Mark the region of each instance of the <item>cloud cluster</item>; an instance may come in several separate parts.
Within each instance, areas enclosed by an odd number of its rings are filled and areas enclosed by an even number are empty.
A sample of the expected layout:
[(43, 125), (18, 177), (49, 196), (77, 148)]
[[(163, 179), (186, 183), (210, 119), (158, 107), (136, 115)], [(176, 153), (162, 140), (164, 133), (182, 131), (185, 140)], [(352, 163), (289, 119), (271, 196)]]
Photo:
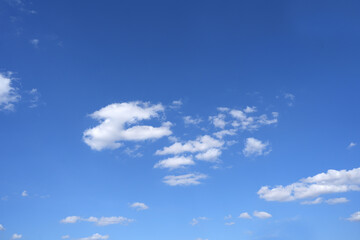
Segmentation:
[(103, 226), (115, 224), (119, 224), (126, 225), (134, 221), (135, 220), (124, 217), (120, 216), (116, 217), (117, 216), (109, 217), (102, 217), (98, 218), (96, 217), (82, 218), (78, 216), (69, 216), (64, 219), (63, 219), (59, 222), (66, 224), (71, 224), (76, 223), (81, 221), (86, 222), (90, 222), (94, 223), (99, 226)]
[(172, 133), (170, 129), (171, 123), (169, 122), (163, 122), (161, 126), (157, 127), (146, 125), (137, 125), (142, 121), (158, 117), (160, 112), (164, 111), (164, 107), (160, 104), (152, 105), (148, 103), (136, 101), (138, 102), (128, 102), (111, 104), (91, 114), (89, 116), (101, 123), (98, 126), (85, 130), (83, 134), (83, 141), (95, 150), (102, 150), (107, 148), (112, 149), (118, 148), (122, 145), (122, 141), (139, 141), (151, 139), (157, 139), (171, 134)]
[(14, 103), (18, 102), (20, 98), (20, 96), (17, 91), (12, 85), (13, 79), (11, 76), (11, 72), (7, 73), (0, 73), (0, 110), (14, 110)]
[(321, 173), (314, 176), (306, 178), (292, 184), (285, 186), (280, 185), (273, 188), (266, 186), (261, 187), (258, 193), (259, 197), (269, 201), (293, 201), (299, 199), (313, 198), (325, 194), (338, 193), (342, 193), (352, 191), (360, 191), (360, 168), (355, 168), (351, 170), (329, 170), (325, 173)]

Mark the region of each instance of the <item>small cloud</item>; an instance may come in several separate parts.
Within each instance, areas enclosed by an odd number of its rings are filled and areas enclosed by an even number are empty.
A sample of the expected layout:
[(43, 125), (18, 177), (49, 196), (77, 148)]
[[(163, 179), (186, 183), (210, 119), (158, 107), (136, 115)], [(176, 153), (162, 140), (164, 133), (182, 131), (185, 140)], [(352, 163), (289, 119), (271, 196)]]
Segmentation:
[(247, 106), (243, 111), (246, 113), (252, 113), (257, 111), (256, 107), (252, 106), (254, 107), (251, 107)]
[(220, 113), (216, 116), (210, 116), (209, 119), (213, 124), (215, 127), (223, 129), (226, 126), (227, 122), (225, 120), (225, 115)]
[(224, 219), (227, 220), (232, 218), (232, 215), (230, 214), (226, 216), (225, 215)]
[(201, 183), (199, 180), (208, 178), (207, 177), (207, 175), (203, 174), (193, 173), (195, 174), (191, 174), (179, 175), (177, 176), (173, 175), (165, 176), (163, 180), (164, 183), (171, 186), (182, 186), (197, 185)]
[(64, 239), (69, 239), (71, 237), (69, 235), (65, 235), (60, 238)]
[(26, 190), (24, 190), (21, 195), (21, 196), (26, 197), (28, 196), (28, 194)]
[(285, 92), (284, 97), (287, 101), (288, 106), (293, 106), (295, 99), (295, 95), (294, 95), (290, 93), (286, 93)]
[(252, 218), (249, 213), (245, 212), (241, 213), (239, 216), (239, 218), (246, 219), (251, 219)]
[(326, 200), (326, 203), (331, 205), (343, 203), (349, 202), (350, 201), (346, 198), (342, 197), (340, 198), (334, 198)]
[(271, 150), (272, 149), (268, 149), (269, 144), (270, 143), (266, 142), (265, 143), (260, 140), (253, 138), (247, 138), (245, 144), (245, 148), (243, 149), (243, 153), (246, 157), (253, 156), (259, 156), (268, 154)]
[(189, 223), (193, 226), (197, 225), (200, 221), (207, 220), (209, 219), (206, 217), (196, 217), (198, 218), (193, 218), (191, 222)]
[(101, 235), (97, 233), (95, 234), (94, 234), (91, 236), (83, 238), (78, 239), (80, 240), (105, 240), (109, 238), (109, 236), (107, 235)]
[(39, 39), (31, 39), (30, 42), (33, 46), (34, 48), (38, 48), (39, 43)]
[(145, 203), (137, 202), (136, 202), (132, 204), (131, 203), (130, 207), (136, 209), (138, 211), (150, 209), (149, 208)]
[(30, 101), (30, 106), (28, 107), (33, 108), (34, 108), (38, 106), (39, 98), (40, 100), (40, 95), (39, 91), (35, 88), (33, 88), (33, 89), (29, 91), (29, 94), (31, 98)]
[(356, 146), (357, 144), (358, 143), (351, 142), (350, 143), (347, 148), (350, 149)]
[(3, 110), (13, 111), (14, 109), (14, 103), (18, 102), (19, 101), (21, 97), (18, 93), (17, 89), (13, 86), (14, 79), (12, 76), (13, 72), (9, 72), (5, 73), (0, 73), (0, 111)]
[(184, 168), (185, 166), (194, 165), (195, 163), (192, 159), (192, 157), (178, 156), (174, 156), (176, 157), (171, 157), (160, 161), (154, 165), (154, 168), (167, 168), (170, 170), (181, 168)]
[(0, 224), (0, 231), (5, 231), (6, 229), (2, 226), (4, 225)]
[(235, 222), (226, 222), (225, 225), (230, 226), (235, 224)]
[(353, 213), (350, 217), (346, 219), (346, 220), (354, 222), (359, 222), (360, 220), (360, 211)]
[(193, 118), (190, 116), (185, 116), (184, 118), (183, 116), (184, 123), (187, 125), (197, 125), (202, 122), (202, 119), (198, 118)]
[(253, 215), (258, 218), (263, 219), (271, 218), (272, 216), (272, 215), (266, 212), (262, 211), (254, 211)]
[(16, 233), (12, 235), (12, 239), (20, 239), (23, 237), (21, 236), (23, 235), (19, 234)]
[(61, 220), (60, 222), (65, 224), (74, 223), (78, 222), (81, 218), (78, 216), (70, 216), (66, 217), (67, 218)]
[(323, 199), (320, 197), (316, 198), (315, 200), (309, 201), (304, 201), (300, 203), (303, 205), (312, 205), (319, 204), (323, 202)]
[(180, 108), (183, 104), (184, 103), (180, 100), (174, 100), (170, 106), (168, 106), (172, 109), (176, 109)]

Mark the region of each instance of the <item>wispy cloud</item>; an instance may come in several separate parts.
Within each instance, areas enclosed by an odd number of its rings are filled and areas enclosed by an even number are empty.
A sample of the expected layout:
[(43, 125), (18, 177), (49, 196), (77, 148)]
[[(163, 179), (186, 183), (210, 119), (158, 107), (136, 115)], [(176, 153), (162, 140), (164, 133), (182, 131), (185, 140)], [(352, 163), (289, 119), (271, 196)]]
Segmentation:
[(165, 176), (163, 180), (164, 183), (171, 186), (182, 186), (197, 185), (201, 183), (200, 180), (208, 178), (206, 177), (208, 176), (204, 174), (194, 173), (190, 173), (192, 174), (178, 175), (177, 176), (173, 175)]
[(138, 202), (136, 202), (132, 204), (131, 203), (130, 207), (136, 209), (138, 211), (146, 210), (150, 208), (144, 203)]

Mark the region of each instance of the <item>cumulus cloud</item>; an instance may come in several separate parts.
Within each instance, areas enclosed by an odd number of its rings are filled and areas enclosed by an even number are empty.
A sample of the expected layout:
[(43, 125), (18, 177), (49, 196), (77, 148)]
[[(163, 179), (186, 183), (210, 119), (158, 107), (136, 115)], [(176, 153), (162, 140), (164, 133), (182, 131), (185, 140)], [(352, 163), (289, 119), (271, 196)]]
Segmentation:
[(137, 202), (136, 202), (132, 204), (131, 203), (130, 207), (136, 209), (137, 211), (146, 210), (149, 208), (145, 203)]
[(272, 216), (272, 215), (266, 212), (262, 211), (254, 211), (253, 215), (258, 218), (263, 219), (271, 218)]
[(21, 236), (23, 235), (19, 234), (16, 233), (12, 235), (12, 239), (20, 239), (23, 237)]
[(225, 129), (227, 130), (222, 130), (214, 133), (213, 136), (214, 134), (217, 138), (221, 139), (228, 135), (231, 136), (235, 135), (236, 133), (236, 129)]
[(63, 219), (60, 221), (61, 223), (70, 224), (76, 223), (80, 221), (87, 222), (92, 222), (99, 226), (104, 226), (114, 224), (119, 224), (126, 225), (134, 221), (133, 219), (129, 219), (125, 217), (120, 216), (116, 217), (115, 216), (111, 217), (104, 217), (98, 218), (96, 217), (82, 218), (78, 216), (70, 216)]
[(248, 157), (249, 156), (259, 156), (268, 154), (271, 150), (270, 151), (268, 147), (269, 145), (270, 144), (266, 142), (264, 143), (261, 141), (257, 139), (253, 138), (247, 138), (245, 143), (245, 147), (243, 150), (243, 154)]
[(244, 212), (240, 214), (239, 217), (239, 218), (246, 219), (251, 219), (252, 218), (248, 212)]
[(264, 199), (268, 201), (293, 201), (299, 199), (312, 198), (317, 197), (324, 194), (339, 193), (347, 192), (352, 191), (360, 191), (360, 168), (355, 168), (351, 170), (329, 170), (325, 173), (321, 173), (314, 176), (302, 179), (292, 184), (285, 186), (280, 185), (273, 188), (266, 186), (261, 187), (258, 193), (259, 197)]
[(167, 168), (171, 170), (179, 168), (182, 168), (189, 165), (194, 165), (195, 163), (192, 159), (192, 157), (179, 156), (175, 156), (175, 157), (168, 158), (164, 160), (162, 160), (155, 164), (154, 168)]
[(0, 231), (5, 231), (6, 229), (2, 226), (4, 225), (0, 224)]
[(80, 240), (105, 240), (109, 238), (109, 236), (107, 235), (101, 235), (97, 233), (95, 234), (94, 234), (91, 236), (83, 238), (78, 239)]
[(202, 119), (198, 118), (193, 118), (190, 116), (185, 116), (184, 118), (183, 116), (184, 123), (187, 125), (197, 125), (202, 122)]
[(213, 162), (211, 161), (216, 161), (218, 158), (222, 153), (222, 151), (220, 149), (216, 148), (211, 148), (205, 152), (199, 153), (195, 156), (198, 160), (208, 161)]
[(345, 203), (349, 201), (347, 198), (342, 197), (340, 198), (334, 198), (326, 200), (326, 203), (332, 205), (336, 204)]
[(256, 108), (257, 107), (252, 106), (254, 107), (251, 107), (247, 106), (243, 111), (246, 113), (252, 113), (257, 111)]
[(0, 73), (0, 110), (14, 110), (14, 103), (18, 102), (20, 98), (20, 96), (17, 91), (12, 85), (13, 81), (13, 79), (11, 76), (11, 72), (7, 73)]
[(201, 136), (196, 138), (196, 140), (192, 140), (188, 141), (183, 144), (180, 142), (176, 142), (172, 145), (168, 147), (164, 147), (163, 150), (158, 150), (156, 151), (156, 155), (178, 154), (186, 152), (194, 153), (199, 152), (204, 152), (212, 148), (219, 148), (223, 146), (224, 142), (213, 138), (211, 136), (205, 135), (206, 136)]
[(266, 116), (268, 115), (263, 114), (259, 116), (248, 116), (246, 112), (239, 110), (234, 109), (229, 112), (232, 117), (236, 120), (232, 122), (232, 126), (236, 128), (238, 128), (242, 130), (249, 130), (249, 131), (258, 129), (262, 126), (274, 124), (278, 122), (278, 113), (273, 111), (272, 116), (274, 118), (270, 119)]
[(152, 139), (157, 139), (171, 134), (172, 133), (170, 129), (171, 123), (169, 122), (162, 123), (162, 126), (156, 127), (145, 125), (137, 125), (140, 121), (152, 119), (159, 116), (159, 112), (164, 111), (164, 107), (160, 104), (153, 105), (143, 102), (126, 102), (122, 103), (117, 103), (111, 104), (91, 114), (90, 116), (101, 123), (97, 126), (86, 130), (83, 134), (83, 141), (95, 150), (102, 150), (107, 148), (112, 149), (118, 148), (122, 145), (122, 141), (138, 141)]
[(359, 222), (360, 220), (360, 211), (354, 213), (348, 218), (347, 219), (348, 221)]
[(197, 185), (201, 183), (199, 180), (208, 178), (206, 177), (208, 176), (204, 174), (194, 173), (190, 173), (192, 174), (179, 175), (177, 176), (173, 175), (165, 176), (163, 180), (164, 183), (171, 186), (180, 186)]
[(180, 108), (183, 104), (184, 103), (180, 100), (174, 100), (170, 106), (170, 108), (175, 109)]
[(216, 116), (210, 116), (209, 119), (213, 124), (215, 127), (222, 128), (222, 129), (226, 126), (225, 115), (223, 114), (219, 114)]
[(28, 196), (28, 194), (26, 190), (22, 192), (21, 196), (26, 197)]

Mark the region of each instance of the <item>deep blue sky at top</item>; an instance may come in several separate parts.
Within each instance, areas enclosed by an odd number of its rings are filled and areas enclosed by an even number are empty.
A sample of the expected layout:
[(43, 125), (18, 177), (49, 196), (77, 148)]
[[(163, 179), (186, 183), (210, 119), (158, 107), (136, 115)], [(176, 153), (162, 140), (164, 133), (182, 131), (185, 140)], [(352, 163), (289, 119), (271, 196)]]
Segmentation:
[[(6, 159), (0, 168), (0, 196), (13, 195), (26, 190), (51, 197), (24, 203), (20, 200), (0, 202), (0, 224), (7, 224), (9, 231), (27, 233), (27, 239), (58, 239), (68, 231), (73, 231), (74, 239), (91, 235), (96, 232), (110, 235), (110, 239), (175, 239), (239, 239), (254, 239), (244, 233), (246, 229), (262, 231), (255, 239), (271, 239), (272, 229), (281, 225), (282, 239), (356, 239), (360, 234), (357, 223), (339, 221), (339, 217), (347, 217), (358, 209), (359, 193), (347, 193), (352, 199), (348, 205), (332, 212), (328, 206), (316, 210), (296, 204), (270, 203), (258, 198), (256, 192), (263, 185), (285, 185), (333, 168), (338, 170), (359, 167), (359, 150), (349, 152), (346, 148), (351, 141), (359, 141), (360, 65), (360, 1), (173, 1), (23, 1), (22, 9), (12, 0), (0, 0), (0, 72), (13, 71), (17, 79), (16, 86), (24, 91), (37, 88), (41, 95), (40, 105), (32, 110), (20, 102), (14, 112), (0, 112), (0, 160)], [(244, 137), (254, 136), (271, 142), (273, 151), (260, 162), (239, 157), (241, 146), (235, 146), (230, 153), (224, 153), (225, 166), (231, 165), (234, 170), (211, 171), (212, 176), (204, 185), (186, 188), (170, 188), (162, 184), (161, 179), (166, 173), (151, 169), (158, 158), (154, 157), (154, 151), (170, 144), (165, 138), (144, 146), (142, 159), (126, 156), (121, 150), (93, 151), (82, 140), (83, 131), (97, 124), (87, 115), (112, 103), (140, 100), (168, 105), (179, 99), (183, 101), (182, 114), (204, 117), (217, 114), (216, 107), (242, 108), (256, 105), (260, 111), (276, 111), (280, 113), (279, 124), (260, 133), (245, 133)], [(208, 214), (210, 218), (262, 209), (278, 215), (278, 223), (252, 225), (230, 232), (220, 220), (220, 227), (211, 221), (199, 230), (187, 229), (191, 218)], [(120, 232), (113, 229), (64, 228), (58, 221), (70, 215), (97, 216), (127, 215), (138, 221)], [(148, 215), (135, 214), (127, 208), (127, 203), (142, 200), (151, 206)], [(298, 223), (282, 223), (280, 219), (295, 217), (302, 213), (306, 216)], [(294, 106), (289, 107), (283, 97), (287, 92), (296, 95)], [(174, 132), (180, 136), (184, 130), (178, 121)], [(198, 133), (195, 128), (187, 140), (195, 138)], [(28, 226), (35, 217), (39, 226)], [(29, 42), (38, 38), (39, 44), (35, 47)], [(182, 229), (175, 237), (171, 234)], [(35, 15), (26, 10), (36, 10)], [(34, 217), (33, 209), (39, 214)]]

